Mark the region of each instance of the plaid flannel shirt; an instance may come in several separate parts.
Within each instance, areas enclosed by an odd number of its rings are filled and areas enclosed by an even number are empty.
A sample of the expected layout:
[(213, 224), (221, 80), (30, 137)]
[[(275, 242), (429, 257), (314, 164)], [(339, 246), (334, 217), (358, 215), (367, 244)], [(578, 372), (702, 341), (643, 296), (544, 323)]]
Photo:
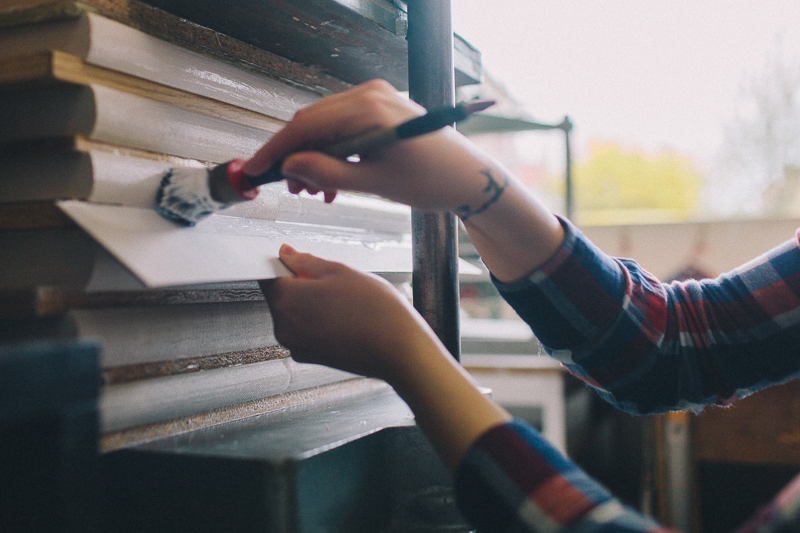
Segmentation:
[[(501, 294), (532, 329), (549, 354), (618, 408), (633, 413), (650, 413), (681, 409), (699, 409), (708, 404), (726, 405), (761, 388), (796, 377), (800, 371), (800, 255), (798, 235), (760, 257), (713, 280), (692, 280), (663, 284), (631, 260), (608, 257), (587, 240), (574, 226), (562, 219), (566, 240), (550, 260), (527, 278), (511, 284), (495, 283)], [(553, 449), (535, 430), (517, 421), (491, 429), (474, 444), (464, 459), (457, 476), (456, 487), (461, 508), (481, 531), (614, 532), (663, 532), (662, 527), (621, 504), (570, 461)], [(800, 525), (800, 481), (795, 482), (739, 532), (771, 532), (788, 523)]]

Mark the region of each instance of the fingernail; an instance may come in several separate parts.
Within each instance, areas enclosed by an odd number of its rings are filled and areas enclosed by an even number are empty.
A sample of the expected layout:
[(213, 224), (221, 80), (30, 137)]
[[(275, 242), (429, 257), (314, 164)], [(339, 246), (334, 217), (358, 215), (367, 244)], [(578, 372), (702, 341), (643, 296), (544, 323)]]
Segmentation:
[(296, 253), (296, 251), (294, 248), (287, 244), (283, 244), (280, 249), (280, 253), (283, 255), (291, 255)]

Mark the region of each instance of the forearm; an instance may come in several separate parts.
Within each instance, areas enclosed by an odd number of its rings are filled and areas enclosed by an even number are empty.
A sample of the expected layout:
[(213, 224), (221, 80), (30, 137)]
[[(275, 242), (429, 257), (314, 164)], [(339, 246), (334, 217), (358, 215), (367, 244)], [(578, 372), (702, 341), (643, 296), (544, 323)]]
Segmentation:
[(446, 351), (438, 340), (428, 337), (419, 337), (404, 344), (397, 358), (398, 368), (388, 380), (414, 413), (418, 424), (450, 470), (454, 473), (462, 458), (475, 441), (489, 429), (511, 419), (510, 415), (484, 395), (466, 372)]
[(497, 279), (503, 282), (512, 282), (520, 279), (531, 273), (549, 259), (561, 245), (564, 237), (564, 231), (557, 218), (544, 206), (517, 180), (505, 173), (503, 169), (489, 167), (482, 172), (494, 186), (488, 186), (481, 197), (473, 201), (474, 207), (457, 212), (461, 218), (473, 244), (484, 262)]

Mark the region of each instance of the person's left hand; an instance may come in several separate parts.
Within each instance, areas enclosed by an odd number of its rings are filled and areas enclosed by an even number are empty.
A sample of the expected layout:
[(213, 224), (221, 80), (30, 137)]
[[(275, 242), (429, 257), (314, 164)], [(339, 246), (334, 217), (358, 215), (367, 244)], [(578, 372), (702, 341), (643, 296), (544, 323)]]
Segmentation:
[(404, 354), (420, 353), (419, 346), (437, 342), (435, 335), (406, 299), (391, 284), (376, 276), (354, 270), (340, 263), (330, 262), (284, 245), (280, 252), (280, 259), (297, 276), (264, 281), (260, 284), (272, 313), (275, 335), (278, 341), (290, 350), (292, 357), (299, 362), (322, 364), (361, 375), (383, 379), (391, 383), (398, 379), (408, 361), (403, 361)]
[(360, 272), (343, 265), (298, 252), (286, 245), (281, 248), (280, 259), (296, 276), (260, 282), (271, 311), (277, 340), (290, 350), (293, 358), (300, 362), (321, 364), (357, 374), (386, 380), (414, 412), (415, 419), (450, 469), (455, 472), (463, 456), (478, 437), (491, 427), (509, 420), (511, 416), (482, 394), (466, 371), (456, 363), (424, 320), (403, 296), (386, 281), (376, 276)]

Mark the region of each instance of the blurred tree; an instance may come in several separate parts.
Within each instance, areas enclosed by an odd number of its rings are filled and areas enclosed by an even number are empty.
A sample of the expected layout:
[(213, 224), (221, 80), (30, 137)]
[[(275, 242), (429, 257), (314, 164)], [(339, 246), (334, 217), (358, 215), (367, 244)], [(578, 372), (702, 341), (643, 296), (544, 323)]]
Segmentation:
[(789, 55), (779, 39), (768, 55), (761, 71), (750, 76), (741, 83), (736, 109), (732, 118), (725, 126), (723, 145), (716, 180), (722, 187), (737, 187), (744, 192), (741, 211), (768, 214), (796, 214), (789, 211), (797, 211), (798, 184), (797, 170), (800, 165), (800, 57)]
[(694, 167), (687, 157), (668, 152), (652, 155), (636, 150), (622, 148), (616, 144), (595, 142), (590, 145), (590, 157), (586, 162), (576, 166), (574, 179), (575, 187), (576, 217), (582, 223), (632, 223), (674, 221), (684, 221), (692, 218), (698, 205), (700, 191), (704, 183), (704, 178)]

